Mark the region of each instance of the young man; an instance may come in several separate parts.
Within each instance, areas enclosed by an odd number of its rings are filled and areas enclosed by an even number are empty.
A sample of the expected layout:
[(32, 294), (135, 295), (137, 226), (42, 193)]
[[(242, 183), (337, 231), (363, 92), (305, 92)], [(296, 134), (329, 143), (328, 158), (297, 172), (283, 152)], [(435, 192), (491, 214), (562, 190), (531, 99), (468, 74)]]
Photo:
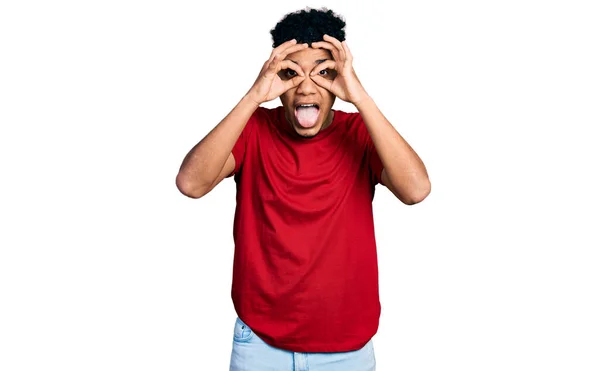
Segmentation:
[[(186, 155), (177, 177), (177, 186), (182, 193), (195, 199), (204, 196), (226, 177), (234, 175), (237, 186), (237, 203), (234, 225), (235, 248), (232, 289), (232, 297), (237, 316), (234, 329), (231, 370), (305, 370), (310, 363), (310, 371), (375, 370), (375, 360), (371, 338), (377, 332), (380, 314), (377, 259), (373, 220), (372, 203), (376, 184), (383, 184), (404, 204), (416, 204), (430, 193), (430, 182), (422, 161), (384, 116), (362, 86), (352, 66), (353, 57), (345, 41), (345, 22), (330, 10), (309, 9), (289, 14), (271, 31), (275, 47), (252, 87), (231, 112), (199, 143)], [(348, 113), (331, 109), (336, 97), (356, 105), (358, 113)], [(268, 110), (259, 105), (279, 97), (283, 106)]]

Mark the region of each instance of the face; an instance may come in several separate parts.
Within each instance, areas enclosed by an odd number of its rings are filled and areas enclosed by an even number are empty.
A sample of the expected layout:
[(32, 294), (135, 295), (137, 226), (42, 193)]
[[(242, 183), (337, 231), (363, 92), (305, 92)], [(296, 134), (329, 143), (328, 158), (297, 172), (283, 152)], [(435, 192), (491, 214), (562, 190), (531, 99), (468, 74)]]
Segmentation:
[[(310, 47), (288, 55), (285, 59), (290, 60), (297, 64), (304, 73), (306, 78), (296, 87), (289, 90), (280, 96), (287, 120), (298, 135), (308, 138), (313, 137), (330, 124), (333, 118), (333, 113), (331, 109), (335, 100), (335, 95), (318, 85), (310, 78), (310, 74), (317, 65), (332, 58), (331, 54), (328, 50), (312, 48)], [(333, 80), (335, 77), (335, 71), (328, 69), (319, 70), (317, 66), (317, 72), (323, 77)], [(296, 72), (289, 69), (280, 71), (279, 75), (284, 81), (296, 76)], [(319, 109), (311, 108), (306, 108), (306, 105), (316, 105)], [(304, 104), (305, 108), (298, 108)]]

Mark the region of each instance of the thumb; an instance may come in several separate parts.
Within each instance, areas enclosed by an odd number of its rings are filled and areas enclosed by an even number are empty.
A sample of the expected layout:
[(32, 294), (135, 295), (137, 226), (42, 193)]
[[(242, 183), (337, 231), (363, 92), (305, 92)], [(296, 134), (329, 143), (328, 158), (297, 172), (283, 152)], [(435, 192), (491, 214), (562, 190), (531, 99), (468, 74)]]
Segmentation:
[(313, 75), (309, 77), (318, 85), (323, 88), (324, 88), (333, 93), (331, 89), (332, 85), (333, 85), (333, 81), (324, 78), (324, 77), (317, 75)]
[(289, 90), (298, 86), (306, 77), (304, 76), (296, 76), (291, 79), (286, 81), (285, 81), (284, 85), (285, 91)]

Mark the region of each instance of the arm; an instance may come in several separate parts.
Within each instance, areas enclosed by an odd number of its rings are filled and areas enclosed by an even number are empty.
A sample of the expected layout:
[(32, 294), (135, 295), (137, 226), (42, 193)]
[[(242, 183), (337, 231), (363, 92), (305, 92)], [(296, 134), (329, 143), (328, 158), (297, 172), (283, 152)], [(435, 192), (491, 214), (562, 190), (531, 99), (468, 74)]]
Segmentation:
[[(353, 57), (345, 41), (342, 42), (325, 34), (324, 41), (312, 43), (312, 47), (327, 49), (331, 52), (333, 59), (320, 64), (311, 72), (310, 76), (317, 84), (330, 91), (342, 100), (352, 103), (356, 106), (363, 119), (384, 168), (381, 175), (382, 183), (391, 190), (394, 195), (405, 204), (414, 204), (423, 200), (430, 192), (430, 182), (424, 165), (420, 158), (383, 115), (374, 102), (368, 95), (357, 77), (352, 65)], [(322, 78), (316, 73), (326, 68), (330, 68), (336, 71), (337, 75), (333, 81)]]
[(231, 152), (242, 131), (253, 112), (257, 109), (258, 105), (245, 96), (226, 117), (197, 144), (189, 152), (184, 159), (176, 179), (176, 184), (181, 193), (192, 198), (199, 198), (206, 194), (223, 179), (232, 172), (235, 166), (235, 160)]
[[(187, 154), (183, 161), (176, 178), (176, 184), (181, 193), (192, 198), (199, 198), (206, 194), (234, 170), (236, 161), (231, 152), (249, 119), (260, 104), (275, 99), (288, 90), (300, 84), (304, 78), (304, 74), (300, 68), (290, 61), (284, 60), (287, 55), (308, 47), (307, 43), (297, 45), (295, 40), (291, 40), (273, 49), (270, 58), (264, 64), (253, 86), (232, 111)], [(298, 76), (286, 81), (281, 80), (277, 73), (283, 69), (291, 69), (296, 71)]]
[(408, 205), (416, 204), (426, 198), (430, 192), (431, 186), (426, 169), (422, 161), (412, 148), (395, 129), (380, 111), (372, 99), (367, 96), (355, 104), (361, 115), (384, 167), (381, 176), (382, 183), (401, 201)]

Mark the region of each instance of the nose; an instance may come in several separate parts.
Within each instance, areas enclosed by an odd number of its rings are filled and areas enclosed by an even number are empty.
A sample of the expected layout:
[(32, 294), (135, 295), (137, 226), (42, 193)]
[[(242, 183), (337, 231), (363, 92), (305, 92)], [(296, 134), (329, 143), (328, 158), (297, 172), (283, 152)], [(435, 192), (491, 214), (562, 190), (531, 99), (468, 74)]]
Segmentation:
[(298, 85), (297, 89), (297, 93), (299, 94), (308, 95), (313, 94), (317, 92), (317, 86), (314, 81), (310, 78), (309, 74), (308, 73), (304, 76), (306, 76), (302, 82)]

